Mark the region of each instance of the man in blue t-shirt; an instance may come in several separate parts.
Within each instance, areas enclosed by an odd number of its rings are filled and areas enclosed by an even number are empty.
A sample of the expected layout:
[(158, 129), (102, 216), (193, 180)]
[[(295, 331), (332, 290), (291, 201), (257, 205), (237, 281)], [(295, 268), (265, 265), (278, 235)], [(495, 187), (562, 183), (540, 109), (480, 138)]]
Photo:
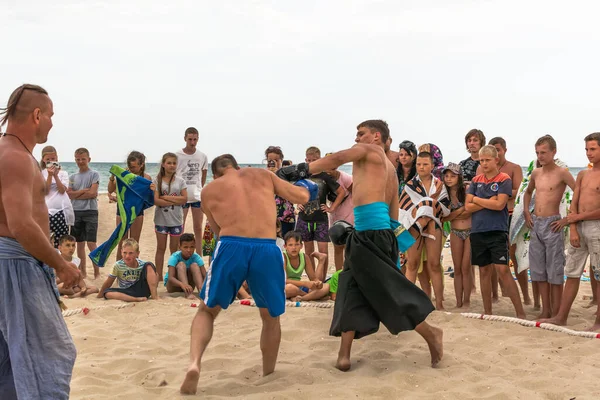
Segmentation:
[(512, 193), (512, 182), (509, 176), (498, 169), (498, 153), (494, 146), (488, 145), (482, 147), (479, 153), (479, 158), (482, 174), (475, 176), (467, 191), (465, 209), (472, 213), (471, 244), (471, 263), (480, 267), (480, 282), (485, 314), (492, 315), (492, 295), (491, 280), (493, 268), (497, 271), (499, 277), (502, 281), (505, 292), (512, 301), (518, 318), (525, 318), (525, 314), (517, 287), (508, 266), (509, 255), (508, 238), (508, 213), (507, 202)]
[(168, 293), (180, 292), (184, 292), (188, 299), (198, 299), (193, 294), (194, 287), (197, 287), (199, 292), (202, 287), (206, 276), (206, 271), (203, 260), (195, 251), (195, 238), (193, 234), (185, 233), (180, 236), (179, 250), (171, 255), (168, 261), (168, 271), (165, 275), (164, 280), (164, 284)]

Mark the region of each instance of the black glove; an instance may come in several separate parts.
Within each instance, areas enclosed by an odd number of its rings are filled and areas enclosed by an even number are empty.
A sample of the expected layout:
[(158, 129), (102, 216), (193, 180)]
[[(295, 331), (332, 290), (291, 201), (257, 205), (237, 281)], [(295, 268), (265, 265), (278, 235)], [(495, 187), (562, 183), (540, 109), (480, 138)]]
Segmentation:
[(308, 178), (309, 174), (309, 163), (298, 163), (300, 164), (284, 167), (280, 169), (275, 174), (280, 178), (289, 182), (294, 182), (303, 179)]
[(329, 234), (331, 242), (335, 245), (345, 245), (348, 238), (350, 234), (354, 231), (354, 227), (349, 223), (343, 220), (339, 220), (334, 222), (329, 230)]

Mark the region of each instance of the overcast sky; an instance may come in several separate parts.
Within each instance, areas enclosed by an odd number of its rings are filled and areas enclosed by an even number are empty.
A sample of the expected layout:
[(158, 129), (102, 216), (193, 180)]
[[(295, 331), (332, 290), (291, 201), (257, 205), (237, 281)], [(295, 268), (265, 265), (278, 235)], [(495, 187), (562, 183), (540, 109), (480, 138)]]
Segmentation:
[(4, 106), (12, 90), (24, 82), (45, 86), (54, 102), (55, 116), (48, 143), (57, 146), (61, 161), (71, 161), (74, 148), (89, 147), (93, 161), (122, 161), (131, 149), (143, 151), (150, 161), (160, 161), (161, 154), (183, 147), (183, 130), (194, 125), (200, 132), (199, 148), (211, 159), (222, 153), (231, 152), (241, 163), (261, 162), (267, 145), (281, 145), (287, 159), (303, 161), (305, 148), (316, 144), (324, 153), (352, 146), (358, 122), (378, 117), (389, 121), (395, 149), (403, 139), (439, 144), (446, 162), (465, 159), (464, 135), (470, 128), (481, 128), (488, 139), (500, 135), (508, 141), (507, 158), (525, 165), (534, 157), (534, 142), (539, 135), (552, 134), (558, 142), (558, 156), (572, 166), (586, 165), (583, 136), (600, 129), (600, 31), (597, 26), (600, 2), (438, 0), (434, 1), (180, 1), (132, 0), (126, 1), (2, 0), (2, 55), (0, 59), (0, 103)]

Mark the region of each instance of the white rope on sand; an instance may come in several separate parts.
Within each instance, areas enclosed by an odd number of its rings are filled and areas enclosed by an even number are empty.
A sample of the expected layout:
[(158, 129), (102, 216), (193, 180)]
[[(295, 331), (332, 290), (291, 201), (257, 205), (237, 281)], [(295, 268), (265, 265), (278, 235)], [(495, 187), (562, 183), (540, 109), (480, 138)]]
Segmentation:
[[(333, 308), (335, 303), (331, 302), (300, 302), (286, 301), (286, 307), (299, 307), (322, 308)], [(256, 307), (256, 304), (254, 300), (237, 300), (232, 303), (237, 304)]]
[(541, 328), (552, 331), (565, 333), (574, 336), (589, 338), (595, 338), (600, 339), (600, 333), (593, 332), (577, 331), (569, 329), (564, 327), (546, 323), (541, 323), (536, 321), (532, 321), (511, 317), (492, 315), (488, 315), (473, 313), (460, 313), (463, 317), (493, 321), (508, 322), (515, 323), (524, 326)]
[(83, 313), (84, 315), (88, 314), (90, 310), (96, 310), (108, 308), (116, 309), (120, 309), (134, 306), (136, 304), (134, 303), (124, 303), (119, 305), (109, 306), (89, 307), (85, 307), (77, 309), (70, 309), (62, 311), (62, 314), (64, 318), (71, 316)]

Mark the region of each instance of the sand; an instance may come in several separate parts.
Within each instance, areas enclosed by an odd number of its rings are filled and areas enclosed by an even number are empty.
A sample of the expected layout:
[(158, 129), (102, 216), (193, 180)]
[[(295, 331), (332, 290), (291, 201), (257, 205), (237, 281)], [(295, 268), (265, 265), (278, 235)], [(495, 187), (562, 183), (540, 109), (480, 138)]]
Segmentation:
[[(204, 357), (198, 394), (202, 398), (234, 397), (248, 399), (385, 398), (436, 399), (592, 399), (600, 397), (596, 379), (600, 365), (600, 340), (583, 338), (507, 323), (467, 319), (451, 308), (455, 304), (452, 279), (446, 277), (445, 303), (450, 313), (434, 312), (427, 320), (444, 329), (445, 357), (438, 369), (429, 368), (429, 354), (425, 343), (414, 331), (392, 336), (382, 327), (379, 333), (355, 342), (353, 346), (353, 369), (344, 374), (334, 368), (339, 339), (327, 335), (333, 309), (288, 308), (282, 318), (282, 339), (276, 373), (261, 378), (260, 319), (256, 308), (234, 304), (217, 318), (213, 339)], [(151, 301), (120, 309), (94, 307), (115, 306), (123, 303), (95, 298), (65, 300), (71, 310), (87, 306), (91, 310), (86, 316), (82, 313), (65, 318), (78, 350), (71, 388), (72, 399), (179, 399), (179, 389), (188, 363), (190, 326), (195, 310), (185, 298), (168, 296), (161, 285), (159, 289), (161, 301)], [(589, 302), (581, 297), (591, 294), (589, 283), (583, 283), (569, 320), (569, 328), (583, 330), (592, 323), (595, 308), (583, 308)], [(152, 219), (153, 211), (148, 209), (141, 241), (141, 258), (153, 261), (155, 244)], [(107, 238), (114, 227), (115, 206), (101, 195), (99, 239)], [(514, 316), (512, 305), (506, 297), (493, 307), (496, 314)], [(480, 295), (474, 295), (471, 312), (483, 312)], [(102, 279), (89, 282), (100, 286), (111, 268), (102, 269)], [(526, 306), (528, 318), (533, 318), (538, 312)], [(444, 263), (451, 262), (447, 254)]]

